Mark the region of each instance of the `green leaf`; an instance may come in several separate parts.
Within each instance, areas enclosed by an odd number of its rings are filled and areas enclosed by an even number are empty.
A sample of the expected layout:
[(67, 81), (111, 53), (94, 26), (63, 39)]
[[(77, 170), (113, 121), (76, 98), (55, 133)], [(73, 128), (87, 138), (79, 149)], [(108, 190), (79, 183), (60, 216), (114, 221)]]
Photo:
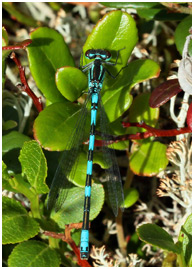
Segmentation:
[(192, 261), (192, 213), (187, 219), (183, 226), (182, 225), (180, 233), (178, 239), (178, 240), (181, 244), (182, 248), (182, 250), (186, 264), (186, 267), (191, 267)]
[(74, 61), (71, 55), (68, 47), (64, 41), (64, 38), (58, 33), (54, 30), (46, 27), (40, 27), (31, 33), (32, 44), (27, 47), (28, 58), (29, 62), (29, 66), (33, 77), (38, 87), (45, 96), (50, 102), (56, 102), (63, 101), (64, 98), (58, 90), (55, 83), (55, 74), (58, 69), (64, 66), (74, 66)]
[(39, 225), (33, 218), (29, 217), (28, 213), (25, 208), (21, 205), (21, 203), (7, 197), (3, 197), (2, 200), (2, 232), (3, 230), (2, 236), (2, 240), (3, 244), (12, 244), (24, 241), (29, 239), (33, 237), (38, 234), (39, 230)]
[[(114, 59), (116, 59), (116, 52), (120, 49), (124, 49), (119, 52), (119, 57), (118, 64), (114, 67), (109, 66), (110, 73), (116, 74), (121, 68), (121, 67), (126, 65), (129, 57), (133, 49), (137, 42), (138, 38), (136, 25), (134, 19), (128, 13), (117, 10), (110, 12), (103, 17), (96, 25), (93, 29), (92, 33), (88, 36), (87, 40), (83, 48), (83, 53), (92, 48), (97, 49), (102, 48), (100, 49), (105, 49), (109, 50), (112, 54)], [(84, 66), (89, 61), (84, 57)], [(130, 42), (128, 41), (130, 36)]]
[(8, 190), (12, 192), (21, 193), (27, 197), (29, 199), (34, 199), (34, 193), (32, 192), (30, 184), (19, 174), (15, 174), (11, 173), (8, 172), (7, 167), (3, 161), (2, 164), (2, 188)]
[(16, 191), (14, 188), (14, 186), (12, 186), (13, 176), (14, 175), (10, 175), (8, 172), (6, 164), (2, 161), (2, 186), (4, 190), (8, 190), (13, 192), (17, 192)]
[[(129, 86), (130, 89), (136, 85), (136, 84), (147, 80), (153, 78), (158, 77), (160, 73), (160, 66), (155, 62), (153, 60), (147, 59), (142, 60), (140, 59), (141, 60), (136, 60), (129, 63), (123, 70), (118, 78), (118, 79), (113, 80), (113, 84), (111, 88), (111, 90), (120, 88), (121, 87), (125, 88), (123, 87)], [(108, 86), (105, 86), (106, 90), (108, 89)]]
[(142, 93), (135, 98), (130, 108), (129, 114), (129, 118), (131, 122), (141, 122), (142, 120), (146, 122), (146, 124), (150, 125), (151, 126), (155, 126), (159, 117), (159, 108), (154, 108), (154, 109), (149, 106), (150, 93)]
[(131, 206), (136, 203), (136, 202), (139, 198), (139, 192), (134, 188), (130, 188), (126, 190), (124, 190), (124, 207), (127, 208)]
[(9, 41), (8, 39), (8, 35), (6, 30), (5, 27), (2, 27), (2, 47), (5, 46), (7, 46)]
[[(53, 210), (51, 214), (51, 218), (63, 229), (64, 229), (65, 224), (76, 223), (77, 223), (83, 220), (83, 214), (84, 192), (85, 192), (84, 188), (74, 187), (72, 187), (68, 192), (66, 199), (65, 199), (63, 207), (57, 213)], [(100, 212), (104, 202), (104, 190), (102, 185), (100, 184), (94, 184), (96, 183), (92, 184), (91, 197), (91, 206), (90, 217), (90, 221), (94, 219), (99, 213)]]
[[(119, 118), (115, 121), (110, 123), (109, 127), (110, 131), (108, 131), (109, 134), (118, 135), (122, 135), (126, 134), (126, 128), (123, 128), (122, 123), (122, 119), (121, 117)], [(129, 141), (121, 141), (117, 143), (115, 143), (113, 144), (113, 148), (116, 150), (126, 150), (129, 146)]]
[(162, 6), (158, 3), (160, 2), (99, 2), (103, 5), (108, 7), (119, 8), (134, 8), (136, 9), (141, 8), (139, 9), (146, 8), (156, 7), (160, 7)]
[(164, 170), (168, 163), (168, 160), (166, 156), (166, 146), (157, 141), (155, 142), (150, 142), (142, 144), (141, 146), (137, 148), (135, 152), (132, 153), (130, 160), (130, 168), (135, 174), (143, 176), (152, 176), (157, 174), (161, 171)]
[(16, 131), (13, 131), (8, 134), (3, 136), (2, 139), (2, 152), (4, 153), (16, 148), (20, 148), (22, 147), (24, 142), (29, 141), (30, 141), (30, 138), (27, 136), (23, 134)]
[(28, 141), (30, 142), (25, 142), (20, 153), (19, 159), (21, 163), (22, 167), (22, 173), (26, 175), (27, 178), (29, 183), (35, 188), (36, 192), (40, 194), (45, 193), (47, 193), (49, 190), (46, 184), (45, 185), (45, 181), (47, 174), (47, 170), (46, 159), (39, 144), (35, 141)]
[[(79, 114), (80, 110), (80, 106), (67, 102), (61, 103), (56, 103), (49, 106), (44, 109), (35, 120), (34, 129), (34, 135), (36, 139), (45, 149), (52, 150), (65, 150), (68, 142), (72, 134), (76, 124)], [(89, 132), (89, 116), (85, 127), (87, 136), (88, 137)]]
[[(175, 42), (177, 49), (182, 56), (182, 54), (183, 50), (185, 42), (186, 42), (186, 38), (189, 34), (190, 36), (189, 30), (192, 26), (192, 16), (187, 16), (185, 19), (180, 22), (175, 31)], [(192, 55), (192, 41), (191, 39), (189, 46), (189, 54)]]
[[(79, 157), (77, 165), (76, 163), (76, 168), (75, 173), (73, 178), (70, 178), (71, 181), (77, 186), (84, 187), (85, 185), (86, 178), (87, 164), (88, 147), (87, 145), (87, 150), (83, 150), (80, 154)], [(94, 164), (95, 162), (95, 153), (94, 155)], [(74, 168), (71, 169), (74, 170)]]
[(115, 81), (109, 89), (106, 85), (102, 98), (102, 101), (106, 112), (110, 122), (114, 121), (118, 118), (128, 109), (132, 102), (132, 97), (129, 93), (130, 91), (136, 84), (158, 76), (160, 72), (160, 68), (158, 64), (151, 60), (137, 60), (128, 64), (128, 66), (121, 72), (121, 76), (117, 79), (113, 80)]
[(87, 78), (85, 74), (80, 70), (76, 68), (72, 67), (63, 67), (59, 69), (58, 68), (56, 75), (56, 84), (59, 90), (64, 97), (70, 101), (72, 101), (72, 102), (78, 99), (82, 93), (87, 87)]
[(137, 233), (141, 240), (154, 246), (156, 246), (162, 249), (174, 252), (175, 253), (180, 254), (181, 250), (178, 246), (174, 244), (172, 237), (163, 229), (155, 224), (144, 224), (137, 228)]
[(24, 180), (20, 174), (16, 175), (12, 174), (14, 173), (9, 174), (6, 164), (2, 161), (2, 185), (3, 189), (14, 192), (19, 192), (23, 194), (27, 197), (30, 197), (31, 192), (30, 191), (30, 187), (29, 183)]
[(140, 240), (137, 234), (137, 232), (135, 232), (131, 234), (130, 239), (127, 245), (127, 253), (135, 253), (137, 254), (139, 258), (146, 259), (146, 257), (145, 253), (142, 249), (145, 244), (144, 242)]
[[(155, 127), (156, 124), (159, 117), (159, 113), (160, 109), (158, 108), (151, 108), (149, 105), (150, 93), (144, 93), (139, 95), (134, 99), (134, 100), (129, 110), (129, 118), (131, 123), (135, 122), (139, 122), (143, 121), (144, 122), (148, 125), (154, 127)], [(133, 127), (129, 127), (128, 129), (127, 127), (127, 133), (134, 134), (138, 132), (143, 132), (146, 130), (142, 128)]]
[(60, 265), (60, 258), (58, 253), (53, 249), (52, 249), (46, 244), (42, 242), (33, 240), (28, 241), (20, 243), (20, 244), (16, 246), (9, 257), (8, 262), (9, 267), (59, 267)]
[(107, 115), (110, 122), (112, 122), (118, 119), (130, 106), (132, 102), (133, 98), (129, 93), (130, 92), (130, 88), (129, 87), (125, 87), (125, 88), (120, 87), (119, 89), (113, 90), (109, 90), (105, 91), (102, 97), (102, 101), (106, 114)]
[(137, 13), (140, 17), (145, 19), (147, 20), (164, 21), (179, 21), (185, 18), (186, 15), (181, 13), (177, 13), (169, 12), (169, 9), (164, 7), (164, 6), (159, 5), (161, 6), (156, 6), (152, 8), (141, 8), (137, 9)]
[(11, 177), (8, 172), (7, 169), (7, 168), (6, 164), (2, 161), (2, 178), (6, 180), (9, 180)]
[(17, 126), (17, 122), (13, 120), (9, 120), (5, 122), (4, 121), (2, 127), (3, 131), (5, 131), (15, 128)]

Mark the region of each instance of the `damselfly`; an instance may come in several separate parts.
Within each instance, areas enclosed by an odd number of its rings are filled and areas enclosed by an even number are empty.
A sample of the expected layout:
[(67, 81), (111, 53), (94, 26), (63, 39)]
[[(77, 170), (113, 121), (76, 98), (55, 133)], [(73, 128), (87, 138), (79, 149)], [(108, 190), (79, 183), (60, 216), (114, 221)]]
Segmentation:
[(117, 51), (117, 57), (115, 62), (110, 62), (112, 57), (110, 52), (106, 50), (96, 49), (90, 49), (85, 52), (86, 58), (93, 61), (81, 67), (83, 72), (88, 71), (88, 95), (84, 104), (81, 110), (79, 118), (71, 138), (61, 159), (52, 183), (49, 195), (48, 204), (48, 208), (54, 207), (57, 212), (64, 203), (67, 192), (67, 182), (69, 177), (73, 178), (81, 147), (83, 140), (83, 127), (85, 124), (87, 113), (87, 105), (90, 98), (91, 100), (91, 123), (89, 139), (89, 146), (87, 166), (86, 176), (85, 193), (84, 205), (83, 222), (81, 234), (81, 240), (80, 247), (81, 259), (88, 259), (89, 255), (89, 218), (90, 208), (91, 188), (91, 184), (93, 165), (93, 154), (95, 139), (95, 132), (97, 113), (98, 106), (101, 113), (101, 121), (102, 136), (104, 145), (103, 149), (104, 159), (107, 168), (107, 184), (109, 197), (114, 214), (117, 215), (118, 211), (118, 207), (122, 205), (124, 199), (120, 174), (114, 150), (110, 146), (108, 147), (106, 142), (107, 136), (102, 135), (107, 133), (108, 119), (104, 110), (101, 99), (100, 92), (102, 88), (106, 72), (113, 78), (117, 77), (123, 68), (114, 76), (106, 69), (105, 65), (115, 66), (117, 63), (119, 55), (119, 51)]

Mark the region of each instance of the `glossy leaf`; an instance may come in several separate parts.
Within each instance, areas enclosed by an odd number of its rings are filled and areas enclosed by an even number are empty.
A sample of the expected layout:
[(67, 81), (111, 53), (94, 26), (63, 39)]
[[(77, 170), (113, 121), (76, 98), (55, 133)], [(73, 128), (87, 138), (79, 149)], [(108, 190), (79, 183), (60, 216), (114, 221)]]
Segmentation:
[(129, 94), (130, 90), (130, 87), (126, 86), (128, 87), (123, 88), (121, 87), (118, 89), (110, 91), (105, 91), (102, 97), (102, 101), (106, 114), (107, 115), (110, 122), (112, 122), (118, 119), (130, 106), (132, 102), (133, 97)]
[[(85, 186), (87, 166), (87, 162), (88, 156), (87, 158), (88, 152), (88, 150), (84, 150), (80, 153), (79, 157), (78, 162), (76, 165), (75, 174), (73, 178), (70, 177), (69, 180), (71, 180), (76, 186), (83, 187)], [(95, 153), (94, 156), (95, 158)], [(95, 159), (94, 162), (95, 164)], [(74, 169), (73, 167), (72, 170)], [(88, 146), (87, 147), (88, 149)]]
[(56, 84), (58, 88), (58, 89), (64, 97), (68, 100), (73, 102), (79, 98), (83, 91), (87, 89), (87, 78), (85, 74), (80, 70), (76, 68), (72, 67), (63, 67), (59, 69), (58, 68), (56, 75)]
[(187, 122), (188, 128), (189, 126), (192, 131), (192, 103), (190, 103), (189, 108), (187, 114)]
[[(75, 173), (73, 178), (70, 177), (69, 180), (75, 184), (76, 186), (83, 187), (85, 186), (86, 177), (87, 169), (88, 151), (88, 146), (87, 144), (84, 148), (84, 150), (80, 153), (78, 161), (78, 163), (76, 163)], [(105, 169), (109, 168), (107, 166), (107, 164), (105, 164), (104, 158), (102, 152), (94, 151), (93, 158), (93, 164), (97, 164), (101, 166), (101, 168)], [(74, 169), (73, 167), (72, 169)]]
[(60, 257), (58, 253), (56, 252), (54, 248), (51, 249), (48, 245), (40, 241), (32, 240), (29, 241), (20, 243), (20, 244), (16, 246), (9, 257), (8, 262), (9, 267), (30, 267), (28, 268), (35, 267), (59, 267), (60, 265)]
[(58, 69), (64, 66), (74, 66), (74, 62), (68, 47), (64, 41), (63, 37), (58, 33), (54, 30), (46, 27), (40, 27), (31, 33), (32, 44), (27, 47), (28, 58), (29, 62), (29, 66), (33, 77), (38, 87), (45, 96), (50, 102), (55, 102), (62, 101), (65, 99), (58, 90), (55, 83), (55, 74)]
[(158, 6), (151, 8), (141, 8), (137, 9), (137, 13), (140, 17), (145, 19), (147, 20), (164, 21), (179, 21), (185, 18), (186, 15), (181, 13), (177, 13), (169, 12), (169, 9), (163, 6), (157, 7)]
[(162, 7), (159, 2), (99, 2), (103, 5), (108, 7), (119, 8), (134, 8), (136, 9), (141, 8), (139, 9), (145, 8), (150, 9), (148, 8), (157, 7)]
[[(157, 108), (150, 108), (149, 103), (150, 94), (148, 93), (144, 93), (139, 95), (134, 99), (134, 100), (130, 108), (129, 113), (129, 118), (130, 122), (139, 122), (143, 121), (148, 125), (155, 127), (156, 124), (159, 116), (159, 109)], [(146, 130), (142, 128), (138, 128), (132, 127), (130, 128), (128, 128), (128, 133), (133, 133), (142, 132)]]
[[(44, 109), (39, 115), (36, 119), (34, 125), (34, 136), (45, 149), (50, 150), (65, 150), (68, 142), (72, 134), (79, 115), (80, 110), (80, 106), (67, 102), (61, 103), (56, 103), (49, 106)], [(87, 137), (88, 139), (89, 129), (89, 117), (86, 126), (86, 131), (88, 130)]]
[[(155, 62), (151, 60), (147, 59), (143, 60), (138, 60), (130, 62), (123, 70), (120, 75), (118, 79), (113, 80), (113, 84), (111, 88), (111, 90), (115, 88), (130, 86), (130, 88), (134, 86), (138, 83), (139, 83), (148, 79), (154, 78), (159, 76), (160, 72), (160, 66)], [(109, 88), (107, 85), (105, 88)]]
[(35, 189), (38, 194), (47, 193), (49, 190), (45, 182), (47, 174), (47, 169), (46, 160), (41, 148), (39, 144), (35, 141), (28, 141), (30, 142), (25, 142), (20, 153), (19, 159), (21, 163), (22, 167), (22, 173), (26, 175), (28, 181)]
[(2, 236), (2, 240), (3, 244), (12, 244), (24, 241), (29, 239), (33, 237), (38, 234), (39, 230), (39, 224), (33, 218), (29, 217), (28, 213), (25, 208), (21, 205), (21, 203), (13, 199), (11, 199), (7, 197), (3, 197), (2, 200), (2, 229), (3, 233)]
[(124, 207), (127, 208), (131, 206), (136, 203), (139, 198), (139, 192), (134, 188), (130, 188), (126, 190), (124, 190)]
[(2, 152), (5, 153), (13, 149), (17, 148), (21, 148), (26, 141), (30, 141), (30, 138), (27, 136), (21, 133), (16, 131), (13, 131), (8, 134), (4, 135), (2, 138)]
[(168, 160), (166, 156), (166, 146), (162, 144), (159, 142), (148, 142), (150, 143), (145, 143), (140, 146), (136, 151), (132, 153), (130, 160), (130, 167), (133, 172), (134, 173), (138, 175), (145, 176), (153, 176), (160, 172), (160, 171), (164, 170), (168, 163)]
[[(121, 117), (119, 118), (115, 121), (110, 123), (110, 131), (107, 133), (117, 135), (122, 135), (126, 134), (126, 128), (123, 127), (122, 123), (122, 119)], [(129, 141), (121, 141), (117, 143), (114, 143), (114, 146), (113, 146), (116, 151), (116, 149), (119, 150), (126, 150), (129, 146)]]
[(173, 240), (170, 234), (169, 234), (163, 229), (155, 224), (144, 224), (137, 228), (137, 232), (141, 240), (154, 246), (156, 246), (162, 249), (170, 251), (175, 253), (180, 254), (181, 250), (178, 246), (174, 244)]
[(12, 120), (7, 120), (9, 121), (3, 122), (2, 129), (3, 131), (7, 131), (16, 127), (17, 126), (17, 122)]
[[(55, 214), (54, 209), (51, 214), (51, 218), (63, 229), (65, 225), (65, 224), (76, 223), (81, 222), (83, 219), (83, 211), (80, 209), (83, 208), (83, 202), (84, 192), (85, 192), (84, 188), (74, 187), (72, 187), (68, 192), (66, 199), (62, 208), (56, 213)], [(91, 203), (90, 220), (92, 220), (98, 215), (102, 208), (104, 201), (104, 190), (102, 185), (100, 184), (94, 184), (96, 183), (92, 184), (91, 197)]]
[[(136, 25), (134, 19), (127, 13), (126, 13), (119, 10), (110, 12), (103, 17), (96, 25), (93, 29), (92, 33), (89, 35), (83, 48), (83, 52), (84, 52), (91, 48), (98, 49), (100, 48), (109, 50), (113, 56), (113, 63), (116, 58), (116, 52), (121, 49), (119, 56), (118, 64), (114, 67), (109, 66), (108, 70), (109, 69), (112, 74), (116, 74), (120, 69), (121, 67), (126, 65), (129, 57), (132, 51), (138, 40), (137, 31)], [(84, 57), (83, 61), (84, 65), (89, 61)], [(130, 35), (130, 43), (128, 38)]]
[(158, 76), (160, 72), (160, 68), (158, 64), (151, 60), (137, 60), (128, 64), (128, 66), (122, 71), (119, 79), (113, 80), (113, 84), (109, 89), (107, 85), (105, 85), (104, 92), (102, 97), (102, 101), (106, 112), (110, 122), (114, 121), (122, 115), (130, 106), (132, 101), (132, 97), (129, 93), (130, 91), (136, 84)]
[(186, 261), (186, 266), (191, 267), (192, 261), (192, 213), (187, 219), (183, 226), (182, 225), (181, 230), (179, 236), (178, 241), (181, 242), (182, 250), (184, 255), (185, 263)]
[[(190, 35), (189, 30), (192, 26), (192, 16), (187, 16), (185, 19), (180, 22), (176, 29), (175, 34), (175, 43), (178, 50), (181, 55), (182, 55), (183, 50), (186, 39), (187, 36)], [(192, 40), (189, 45), (189, 51), (190, 57), (192, 54)]]
[(166, 103), (168, 101), (175, 95), (182, 91), (182, 90), (178, 81), (178, 79), (170, 79), (172, 80), (168, 80), (161, 84), (157, 87), (154, 90), (151, 95), (149, 102), (150, 107), (154, 108), (159, 107)]

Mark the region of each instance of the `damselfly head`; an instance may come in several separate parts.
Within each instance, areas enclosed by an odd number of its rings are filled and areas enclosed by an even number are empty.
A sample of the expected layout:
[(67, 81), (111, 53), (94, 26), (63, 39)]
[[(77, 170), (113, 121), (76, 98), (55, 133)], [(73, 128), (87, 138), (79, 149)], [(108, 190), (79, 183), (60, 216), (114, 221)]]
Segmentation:
[(97, 50), (93, 49), (90, 49), (86, 51), (85, 54), (86, 58), (91, 59), (100, 59), (104, 61), (108, 61), (110, 60), (112, 56), (110, 52), (107, 50), (95, 49)]

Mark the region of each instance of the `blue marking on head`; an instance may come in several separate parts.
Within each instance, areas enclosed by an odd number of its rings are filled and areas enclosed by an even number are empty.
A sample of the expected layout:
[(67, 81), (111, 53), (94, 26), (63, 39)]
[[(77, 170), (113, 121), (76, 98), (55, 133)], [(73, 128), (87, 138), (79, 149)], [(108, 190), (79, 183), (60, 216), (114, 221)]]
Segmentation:
[(103, 61), (110, 61), (110, 60), (112, 57), (111, 53), (107, 50), (95, 49), (90, 49), (85, 52), (85, 57), (88, 59), (99, 59)]

